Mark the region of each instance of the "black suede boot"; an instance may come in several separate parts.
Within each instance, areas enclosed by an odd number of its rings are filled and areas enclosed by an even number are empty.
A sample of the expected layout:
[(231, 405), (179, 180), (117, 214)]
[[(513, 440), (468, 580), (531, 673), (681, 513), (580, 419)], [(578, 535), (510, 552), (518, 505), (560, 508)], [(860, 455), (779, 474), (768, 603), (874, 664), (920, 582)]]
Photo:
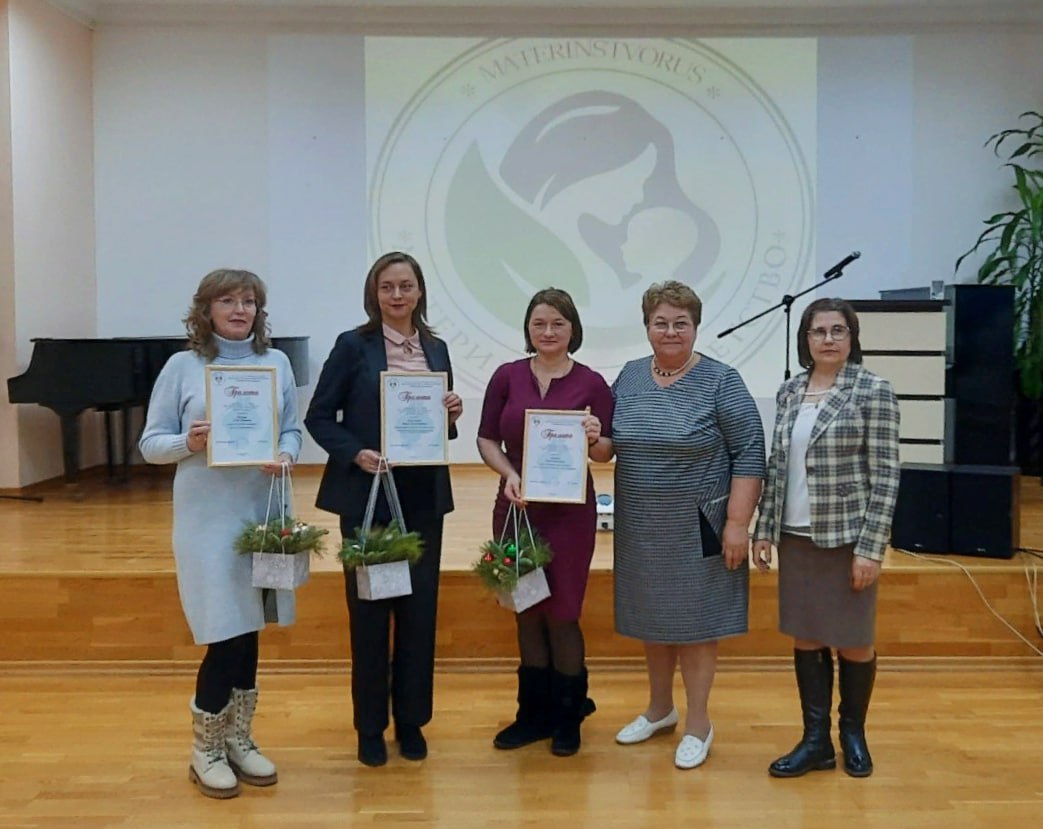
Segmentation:
[(801, 740), (791, 752), (775, 760), (769, 767), (769, 774), (775, 777), (798, 777), (814, 770), (834, 769), (836, 765), (835, 749), (830, 738), (833, 679), (833, 665), (832, 652), (828, 647), (817, 650), (794, 650), (794, 665), (802, 710), (804, 730)]
[(518, 708), (515, 721), (498, 733), (494, 739), (494, 747), (501, 749), (514, 749), (551, 737), (553, 732), (553, 707), (551, 701), (551, 669), (521, 665), (518, 669)]
[(869, 777), (873, 771), (873, 763), (865, 738), (865, 721), (875, 681), (876, 669), (876, 654), (870, 662), (853, 662), (839, 657), (839, 686), (840, 690), (839, 719), (840, 744), (844, 757), (844, 771), (852, 777)]
[(581, 744), (580, 728), (584, 718), (596, 710), (593, 700), (587, 698), (588, 686), (588, 674), (585, 667), (579, 675), (567, 675), (554, 671), (552, 684), (553, 698), (556, 710), (555, 725), (553, 730), (551, 750), (555, 756), (571, 756), (579, 751)]

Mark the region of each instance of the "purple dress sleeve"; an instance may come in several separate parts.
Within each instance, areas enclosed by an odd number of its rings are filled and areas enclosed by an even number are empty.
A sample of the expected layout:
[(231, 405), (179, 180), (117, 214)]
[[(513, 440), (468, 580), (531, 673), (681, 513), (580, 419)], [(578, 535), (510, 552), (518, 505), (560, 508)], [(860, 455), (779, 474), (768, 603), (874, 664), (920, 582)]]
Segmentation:
[(506, 364), (498, 367), (491, 378), (486, 389), (477, 436), (502, 444), (503, 438), (500, 427), (501, 416), (508, 400), (510, 387), (508, 365)]
[(612, 392), (602, 376), (598, 372), (591, 371), (591, 412), (601, 421), (601, 433), (603, 437), (612, 437), (612, 419), (614, 411), (614, 400)]

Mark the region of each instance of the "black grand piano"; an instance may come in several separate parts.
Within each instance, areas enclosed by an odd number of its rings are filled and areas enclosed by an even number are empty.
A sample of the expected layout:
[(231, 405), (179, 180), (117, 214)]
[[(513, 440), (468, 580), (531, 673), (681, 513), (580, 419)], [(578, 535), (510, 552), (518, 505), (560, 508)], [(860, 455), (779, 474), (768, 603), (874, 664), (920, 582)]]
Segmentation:
[[(55, 411), (60, 417), (66, 483), (75, 483), (78, 477), (80, 449), (79, 414), (92, 408), (105, 412), (108, 473), (113, 478), (115, 466), (112, 419), (115, 414), (121, 414), (121, 441), (123, 472), (126, 476), (131, 449), (129, 437), (129, 412), (132, 407), (147, 405), (155, 381), (163, 365), (174, 354), (186, 348), (186, 337), (143, 337), (137, 338), (85, 339), (33, 339), (34, 346), (27, 372), (7, 380), (9, 398), (12, 403), (37, 403)], [(277, 337), (272, 340), (273, 346), (286, 353), (290, 360), (298, 387), (308, 385), (308, 337)]]

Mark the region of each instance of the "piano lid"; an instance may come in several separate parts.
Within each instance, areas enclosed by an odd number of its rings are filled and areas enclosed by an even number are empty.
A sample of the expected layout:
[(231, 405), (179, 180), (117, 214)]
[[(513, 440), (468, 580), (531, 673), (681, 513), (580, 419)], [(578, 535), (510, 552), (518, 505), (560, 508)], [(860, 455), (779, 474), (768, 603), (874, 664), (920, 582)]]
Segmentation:
[[(67, 409), (146, 403), (159, 372), (170, 357), (187, 346), (187, 337), (150, 337), (82, 338), (33, 338), (34, 347), (28, 368), (23, 374), (8, 379), (9, 400), (13, 403), (34, 403)], [(308, 385), (309, 380), (308, 357), (308, 337), (274, 337), (271, 344), (288, 355), (298, 386)]]

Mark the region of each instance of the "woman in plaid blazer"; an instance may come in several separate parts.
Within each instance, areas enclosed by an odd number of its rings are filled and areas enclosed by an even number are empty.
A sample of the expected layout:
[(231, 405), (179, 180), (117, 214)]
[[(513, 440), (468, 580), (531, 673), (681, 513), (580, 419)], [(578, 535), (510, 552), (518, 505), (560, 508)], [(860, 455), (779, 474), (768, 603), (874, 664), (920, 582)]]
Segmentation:
[(863, 729), (875, 678), (874, 632), (877, 582), (890, 531), (899, 478), (899, 408), (891, 384), (863, 367), (857, 316), (850, 304), (840, 299), (818, 299), (804, 310), (797, 334), (798, 358), (805, 372), (784, 383), (778, 393), (772, 447), (753, 548), (756, 567), (768, 570), (774, 544), (779, 550), (779, 630), (794, 637), (794, 663), (803, 716), (804, 736), (792, 751), (773, 762), (768, 771), (775, 777), (793, 777), (837, 766), (830, 732), (833, 678), (832, 647), (838, 650), (840, 699), (839, 732), (845, 772), (856, 777), (869, 776), (873, 768)]

